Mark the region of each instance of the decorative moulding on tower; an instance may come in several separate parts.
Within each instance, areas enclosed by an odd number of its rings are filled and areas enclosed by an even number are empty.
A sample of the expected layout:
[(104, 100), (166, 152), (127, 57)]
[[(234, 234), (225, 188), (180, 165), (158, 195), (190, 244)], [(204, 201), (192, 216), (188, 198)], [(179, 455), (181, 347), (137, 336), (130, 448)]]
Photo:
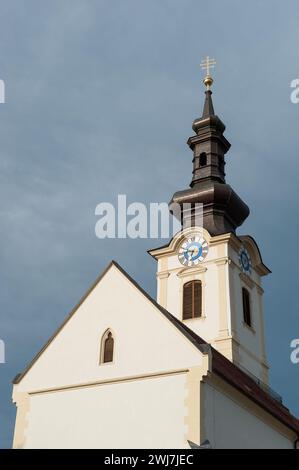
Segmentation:
[(206, 272), (207, 271), (207, 267), (198, 265), (194, 268), (188, 268), (190, 267), (183, 268), (179, 271), (178, 271), (176, 275), (180, 278), (183, 277), (190, 276), (198, 274), (202, 274)]
[(170, 273), (169, 271), (160, 271), (162, 272), (158, 272), (156, 276), (158, 277), (156, 278), (163, 279), (167, 279), (169, 277)]
[(239, 274), (240, 278), (244, 283), (245, 284), (251, 289), (253, 288), (255, 284), (253, 280), (246, 274), (242, 272), (240, 273)]

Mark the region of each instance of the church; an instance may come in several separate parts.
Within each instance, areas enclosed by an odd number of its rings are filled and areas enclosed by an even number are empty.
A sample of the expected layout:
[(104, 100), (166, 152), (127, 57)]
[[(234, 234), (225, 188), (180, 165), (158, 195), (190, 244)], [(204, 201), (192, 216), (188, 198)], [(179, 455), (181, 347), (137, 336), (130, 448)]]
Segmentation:
[[(283, 404), (282, 399), (269, 386), (269, 366), (266, 353), (264, 323), (262, 278), (270, 273), (262, 258), (258, 245), (250, 235), (240, 235), (236, 232), (249, 214), (249, 208), (225, 180), (225, 156), (231, 145), (224, 136), (225, 126), (214, 111), (211, 88), (213, 81), (208, 69), (204, 82), (206, 89), (202, 116), (193, 122), (193, 134), (187, 142), (193, 154), (193, 169), (190, 187), (175, 193), (171, 201), (181, 207), (182, 229), (165, 245), (148, 251), (157, 266), (157, 299), (151, 298), (117, 262), (111, 261), (62, 324), (23, 372), (14, 378), (13, 401), (17, 408), (13, 448), (18, 449), (40, 448), (167, 449), (213, 448), (290, 449), (298, 447), (299, 421)], [(202, 208), (202, 227), (194, 223), (198, 205)], [(184, 210), (186, 203), (192, 208), (188, 211)]]

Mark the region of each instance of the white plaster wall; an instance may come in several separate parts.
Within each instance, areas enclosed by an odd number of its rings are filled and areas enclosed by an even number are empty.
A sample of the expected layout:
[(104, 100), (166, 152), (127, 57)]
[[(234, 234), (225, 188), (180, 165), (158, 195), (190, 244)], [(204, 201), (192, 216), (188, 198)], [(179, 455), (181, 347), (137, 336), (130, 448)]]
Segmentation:
[[(245, 347), (253, 352), (258, 356), (261, 356), (260, 343), (260, 336), (259, 317), (261, 313), (258, 300), (256, 288), (254, 287), (251, 289), (240, 279), (239, 274), (240, 271), (236, 268), (234, 270), (235, 296), (236, 313), (237, 327), (237, 332), (239, 340)], [(252, 330), (246, 327), (243, 322), (243, 314), (242, 291), (242, 287), (244, 287), (249, 291), (251, 300), (251, 308), (252, 326)]]
[[(43, 389), (52, 388), (105, 380), (115, 378), (133, 376), (174, 370), (202, 364), (202, 355), (154, 305), (132, 284), (126, 278), (116, 267), (112, 267), (106, 274), (40, 357), (18, 385), (14, 387), (15, 397), (20, 392), (30, 392)], [(114, 363), (99, 365), (100, 347), (101, 338), (107, 328), (111, 328), (114, 334), (115, 342)]]
[(257, 378), (259, 378), (262, 382), (267, 383), (262, 374), (262, 367), (259, 361), (258, 361), (246, 352), (241, 348), (240, 347), (238, 353), (240, 366), (246, 371), (244, 372), (248, 371), (252, 374)]
[(188, 447), (185, 435), (186, 431), (184, 421), (186, 411), (184, 401), (186, 397), (186, 374), (169, 376), (91, 387), (35, 395), (30, 397), (30, 408), (25, 448), (181, 448)]
[(275, 449), (289, 449), (293, 447), (293, 443), (291, 439), (266, 423), (262, 418), (254, 414), (252, 406), (250, 411), (241, 406), (239, 403), (209, 384), (203, 383), (203, 405), (202, 409), (204, 426), (203, 433), (203, 438), (209, 440), (213, 448), (219, 449), (224, 448), (243, 449), (241, 448), (256, 449), (262, 448)]
[[(240, 274), (241, 270), (236, 266), (232, 268), (232, 281), (234, 284), (234, 295), (231, 300), (234, 305), (236, 331), (234, 336), (241, 346), (239, 351), (240, 361), (242, 366), (261, 379), (265, 381), (262, 371), (261, 363), (265, 358), (263, 354), (263, 349), (265, 349), (265, 339), (264, 332), (261, 328), (261, 322), (263, 322), (263, 312), (261, 308), (260, 296), (255, 283), (260, 285), (261, 279), (253, 269), (251, 279), (255, 282), (251, 288), (240, 278)], [(248, 328), (244, 323), (243, 313), (242, 290), (243, 286), (250, 292), (251, 306), (251, 310), (252, 328)], [(234, 250), (230, 248), (229, 253), (230, 257), (237, 263), (237, 254)]]

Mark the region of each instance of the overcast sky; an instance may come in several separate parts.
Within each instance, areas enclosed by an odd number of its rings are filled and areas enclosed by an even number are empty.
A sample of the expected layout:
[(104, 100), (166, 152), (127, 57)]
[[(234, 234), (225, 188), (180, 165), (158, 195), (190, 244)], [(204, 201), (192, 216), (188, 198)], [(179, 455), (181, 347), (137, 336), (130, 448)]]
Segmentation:
[(185, 142), (192, 133), (192, 121), (201, 114), (203, 99), (202, 73), (199, 67), (200, 60), (208, 54), (217, 60), (213, 97), (215, 110), (227, 126), (226, 136), (233, 146), (227, 156), (227, 180), (251, 208), (251, 215), (238, 234), (253, 234), (262, 252), (264, 261), (274, 271), (265, 281), (265, 309), (268, 358), (271, 364), (271, 386), (284, 396), (284, 403), (299, 415), (299, 366), (290, 362), (290, 341), (299, 336), (299, 315), (297, 301), (299, 265), (297, 258), (298, 220), (299, 106), (290, 102), (290, 82), (299, 76), (298, 40), (299, 9), (297, 1), (255, 0), (248, 2), (221, 0), (210, 2), (195, 0), (25, 0), (0, 0), (0, 78), (6, 83), (6, 104), (0, 104), (0, 336), (6, 343), (6, 365), (0, 365), (0, 447), (10, 447), (14, 422), (14, 408), (11, 404), (11, 380), (32, 358), (111, 259), (117, 260), (151, 295), (156, 296), (155, 263), (145, 250), (160, 245), (158, 240), (98, 240), (94, 233), (96, 204), (103, 201), (115, 202), (117, 194), (127, 194), (128, 201), (154, 202), (168, 201), (175, 191), (186, 188), (191, 180), (192, 154)]

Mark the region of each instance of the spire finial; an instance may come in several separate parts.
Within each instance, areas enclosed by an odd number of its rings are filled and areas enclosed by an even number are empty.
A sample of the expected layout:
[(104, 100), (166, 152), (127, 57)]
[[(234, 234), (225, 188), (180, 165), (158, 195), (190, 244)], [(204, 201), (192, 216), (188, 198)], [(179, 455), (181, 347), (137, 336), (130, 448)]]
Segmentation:
[(201, 62), (200, 67), (204, 70), (206, 70), (206, 75), (203, 81), (205, 85), (207, 90), (209, 90), (213, 83), (213, 79), (210, 74), (210, 68), (215, 68), (213, 67), (217, 64), (216, 63), (215, 59), (211, 59), (209, 56), (205, 56), (207, 57)]

